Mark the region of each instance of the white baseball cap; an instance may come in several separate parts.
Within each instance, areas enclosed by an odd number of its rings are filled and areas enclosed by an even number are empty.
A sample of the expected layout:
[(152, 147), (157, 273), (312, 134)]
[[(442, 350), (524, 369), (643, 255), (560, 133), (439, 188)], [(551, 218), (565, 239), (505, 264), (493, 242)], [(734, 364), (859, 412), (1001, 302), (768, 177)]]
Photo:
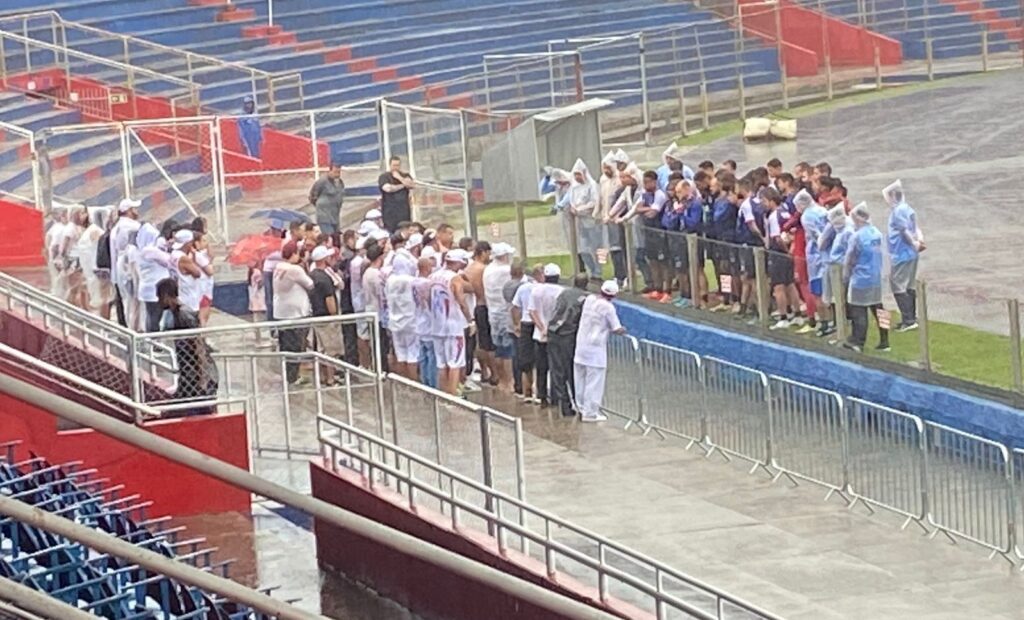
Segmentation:
[(179, 249), (188, 243), (194, 240), (194, 234), (192, 230), (188, 229), (180, 229), (174, 235), (174, 242), (173, 246), (175, 249)]
[(357, 233), (361, 236), (367, 236), (375, 230), (379, 230), (379, 226), (374, 222), (368, 220), (362, 222), (359, 226)]
[(410, 249), (421, 245), (423, 241), (423, 236), (419, 233), (415, 233), (410, 236), (406, 242), (406, 248)]
[(118, 213), (125, 213), (134, 208), (136, 209), (142, 206), (142, 201), (134, 200), (129, 198), (125, 198), (119, 202), (118, 207)]
[(374, 220), (382, 218), (382, 212), (378, 209), (371, 209), (365, 214), (364, 219), (367, 220)]
[(444, 259), (448, 262), (455, 262), (457, 263), (468, 264), (470, 256), (467, 252), (458, 248), (447, 251)]
[(334, 248), (329, 248), (324, 245), (319, 245), (312, 250), (311, 257), (312, 262), (316, 262), (327, 259), (335, 253)]
[(613, 297), (619, 293), (619, 286), (615, 280), (608, 280), (603, 282), (600, 289), (603, 294)]
[(515, 248), (509, 244), (504, 242), (500, 242), (493, 245), (491, 252), (492, 257), (497, 258), (514, 255), (516, 252)]
[(358, 251), (364, 249), (367, 241), (368, 241), (368, 237), (364, 236), (359, 236), (356, 240), (355, 247)]
[(388, 232), (379, 228), (370, 233), (369, 236), (372, 239), (376, 241), (380, 241), (391, 238)]
[(544, 266), (543, 271), (544, 277), (561, 277), (561, 269), (557, 264), (549, 263)]

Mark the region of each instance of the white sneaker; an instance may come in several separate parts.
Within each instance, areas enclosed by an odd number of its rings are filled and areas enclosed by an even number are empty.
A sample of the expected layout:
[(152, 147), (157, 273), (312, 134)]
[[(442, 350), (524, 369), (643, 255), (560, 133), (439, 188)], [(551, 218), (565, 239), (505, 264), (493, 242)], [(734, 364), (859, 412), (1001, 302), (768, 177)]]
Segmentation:
[(467, 376), (467, 378), (477, 382), (481, 380), (480, 370), (475, 370)]
[(469, 379), (467, 379), (464, 385), (465, 392), (470, 393), (479, 392), (483, 390), (480, 385)]
[(790, 322), (794, 326), (801, 327), (805, 325), (806, 321), (805, 317), (801, 316), (797, 316)]
[(774, 330), (787, 329), (789, 328), (791, 324), (789, 320), (785, 319), (780, 319), (774, 324), (769, 327), (770, 330)]
[(605, 415), (599, 413), (592, 416), (581, 416), (581, 421), (590, 423), (597, 422), (602, 422), (607, 420), (609, 418)]

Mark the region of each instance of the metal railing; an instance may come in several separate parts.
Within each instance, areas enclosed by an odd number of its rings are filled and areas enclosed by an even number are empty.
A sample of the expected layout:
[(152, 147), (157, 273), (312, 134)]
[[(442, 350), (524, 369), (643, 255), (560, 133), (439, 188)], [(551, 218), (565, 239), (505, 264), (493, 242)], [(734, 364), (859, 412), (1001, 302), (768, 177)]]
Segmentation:
[[(52, 413), (58, 417), (81, 426), (91, 428), (108, 436), (257, 495), (300, 510), (331, 526), (337, 527), (441, 569), (493, 588), (510, 596), (526, 600), (557, 615), (575, 619), (613, 617), (598, 609), (558, 595), (545, 589), (375, 522), (320, 500), (289, 489), (252, 474), (247, 471), (141, 429), (114, 419), (80, 404), (67, 400), (8, 375), (0, 375), (0, 391)], [(90, 542), (55, 519), (37, 515), (32, 511), (24, 512), (7, 500), (0, 509), (3, 514), (25, 519), (74, 539)], [(213, 581), (203, 578), (201, 587), (231, 588), (228, 596), (263, 605), (251, 595), (253, 591), (240, 585)], [(297, 613), (276, 607), (267, 612), (282, 617), (305, 618)], [(179, 576), (180, 568), (159, 566), (158, 570)], [(191, 572), (181, 580), (200, 579)], [(118, 550), (109, 546), (108, 551), (117, 554)]]
[[(1024, 451), (904, 412), (732, 363), (642, 339), (624, 347), (627, 337), (609, 343), (609, 366), (620, 377), (609, 376), (605, 397), (612, 403), (603, 410), (644, 431), (687, 440), (686, 449), (696, 445), (708, 456), (718, 453), (730, 461), (734, 456), (753, 464), (751, 472), (761, 469), (775, 480), (785, 476), (794, 486), (805, 480), (828, 489), (826, 500), (837, 494), (851, 507), (863, 504), (872, 514), (878, 507), (905, 517), (903, 528), (913, 521), (933, 537), (940, 533), (954, 542), (962, 539), (979, 545), (1011, 562), (1024, 558), (1024, 539), (1019, 528), (1024, 482)], [(640, 376), (643, 384), (635, 400), (615, 393)]]
[[(585, 585), (597, 590), (600, 602), (607, 605), (619, 600), (635, 606), (661, 620), (682, 612), (689, 617), (719, 620), (738, 612), (749, 617), (771, 619), (777, 616), (555, 515), (475, 481), (388, 442), (326, 416), (319, 416), (320, 437), (325, 459), (332, 470), (350, 469), (360, 473), (371, 490), (382, 484), (392, 488), (406, 499), (408, 509), (413, 512), (436, 509), (449, 516), (451, 528), (455, 531), (476, 526), (494, 540), (500, 555), (507, 556), (515, 553), (515, 539), (519, 539), (524, 555), (532, 554), (542, 561), (549, 579), (557, 579), (562, 571), (575, 578), (588, 580)], [(508, 519), (509, 511), (526, 518)], [(458, 488), (472, 492), (464, 494), (457, 493)], [(558, 540), (560, 534), (573, 541)], [(581, 567), (587, 574), (569, 567)], [(464, 496), (474, 497), (477, 501), (466, 500)]]
[(215, 84), (222, 86), (228, 82), (246, 83), (257, 107), (265, 96), (267, 109), (272, 112), (303, 108), (304, 95), (301, 72), (270, 72), (248, 65), (165, 45), (125, 34), (112, 32), (63, 18), (57, 11), (39, 11), (0, 18), (0, 32), (7, 30), (21, 32), (23, 37), (59, 46), (66, 51), (81, 51), (116, 59), (124, 65), (144, 70), (151, 70), (198, 85), (199, 95), (196, 105), (204, 103), (202, 93), (204, 86)]
[[(36, 153), (35, 135), (32, 130), (6, 122), (0, 121), (0, 138), (4, 143), (21, 142), (28, 146), (30, 161), (31, 183), (28, 192), (8, 192), (0, 187), (0, 195), (12, 197), (18, 201), (30, 204), (39, 210), (44, 210), (44, 201), (41, 195), (40, 178)], [(14, 161), (20, 162), (20, 158)], [(17, 162), (14, 167), (18, 167)]]

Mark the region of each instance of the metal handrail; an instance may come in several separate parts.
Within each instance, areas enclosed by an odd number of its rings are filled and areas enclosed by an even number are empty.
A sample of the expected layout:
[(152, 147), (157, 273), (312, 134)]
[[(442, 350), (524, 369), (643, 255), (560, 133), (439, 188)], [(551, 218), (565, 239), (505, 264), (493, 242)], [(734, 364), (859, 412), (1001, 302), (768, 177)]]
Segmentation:
[[(317, 415), (317, 421), (354, 436), (362, 442), (375, 445), (381, 455), (387, 450), (402, 459), (467, 487), (484, 496), (486, 505), (495, 505), (494, 511), (483, 509), (458, 498), (453, 485), (449, 491), (428, 486), (425, 480), (414, 476), (411, 468), (402, 471), (385, 463), (372, 462), (374, 453), (372, 448), (365, 454), (326, 437), (318, 430), (318, 439), (329, 447), (398, 479), (403, 484), (427, 493), (440, 501), (471, 513), (496, 525), (495, 538), (501, 539), (503, 529), (560, 553), (604, 575), (613, 577), (655, 599), (661, 616), (662, 603), (672, 604), (682, 611), (703, 618), (721, 618), (722, 603), (727, 603), (769, 620), (780, 620), (776, 616), (740, 598), (721, 591), (698, 579), (684, 574), (649, 557), (544, 510), (482, 484), (382, 439), (327, 416)], [(674, 579), (716, 599), (716, 605), (719, 615), (711, 615), (663, 591), (660, 580), (653, 586), (634, 576), (624, 573), (605, 564), (602, 556), (597, 560), (550, 539), (552, 525), (588, 539), (600, 550), (612, 552), (662, 576)], [(545, 536), (534, 533), (523, 525), (502, 516), (500, 507), (503, 503), (543, 520)], [(601, 587), (602, 602), (606, 596), (606, 584)]]
[[(0, 296), (7, 296), (7, 310), (13, 310), (12, 300), (26, 307), (26, 318), (28, 318), (28, 310), (33, 309), (57, 321), (65, 335), (72, 329), (99, 340), (102, 344), (103, 351), (108, 354), (112, 348), (124, 353), (127, 358), (134, 348), (144, 364), (171, 372), (177, 372), (176, 357), (173, 347), (164, 344), (150, 342), (148, 352), (139, 351), (135, 341), (139, 339), (139, 334), (120, 325), (93, 314), (8, 275), (0, 271)], [(44, 324), (49, 325), (49, 319), (44, 318)], [(125, 358), (126, 364), (131, 361)]]
[(615, 617), (599, 609), (559, 595), (541, 587), (416, 538), (326, 502), (286, 488), (235, 466), (137, 427), (110, 418), (85, 406), (60, 397), (11, 376), (0, 375), (0, 391), (48, 411), (61, 418), (86, 427), (236, 487), (302, 511), (331, 526), (338, 527), (373, 542), (517, 598), (527, 600), (557, 615), (573, 619), (609, 619)]

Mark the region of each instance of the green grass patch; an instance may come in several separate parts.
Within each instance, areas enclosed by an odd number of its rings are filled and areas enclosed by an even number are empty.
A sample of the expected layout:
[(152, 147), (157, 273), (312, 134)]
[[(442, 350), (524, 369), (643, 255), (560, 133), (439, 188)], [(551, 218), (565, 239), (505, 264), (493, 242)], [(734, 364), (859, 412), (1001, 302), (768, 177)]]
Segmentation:
[[(936, 373), (988, 386), (1009, 390), (1013, 389), (1010, 338), (960, 325), (936, 321), (928, 321), (929, 345), (932, 369)], [(868, 356), (921, 367), (920, 331), (900, 333), (890, 330), (891, 352), (881, 352), (873, 350), (879, 341), (878, 330), (873, 318), (869, 318), (869, 329), (864, 353)], [(561, 267), (564, 279), (574, 272), (569, 255), (529, 256), (529, 265), (540, 263), (555, 263)], [(711, 262), (706, 262), (705, 269), (709, 282), (714, 289), (715, 276)], [(610, 261), (604, 265), (603, 278), (613, 278), (613, 269)], [(899, 313), (892, 309), (891, 324), (899, 325)], [(809, 340), (820, 341), (812, 333), (806, 336)]]
[[(488, 226), (494, 223), (507, 223), (516, 221), (516, 205), (512, 203), (487, 203), (477, 207), (476, 216), (478, 226)], [(519, 204), (523, 209), (525, 219), (531, 219), (549, 216), (552, 207), (551, 203), (534, 201), (532, 202), (520, 202)]]

